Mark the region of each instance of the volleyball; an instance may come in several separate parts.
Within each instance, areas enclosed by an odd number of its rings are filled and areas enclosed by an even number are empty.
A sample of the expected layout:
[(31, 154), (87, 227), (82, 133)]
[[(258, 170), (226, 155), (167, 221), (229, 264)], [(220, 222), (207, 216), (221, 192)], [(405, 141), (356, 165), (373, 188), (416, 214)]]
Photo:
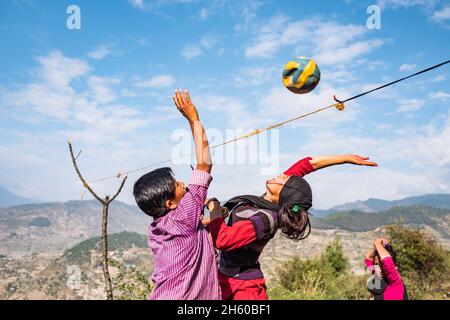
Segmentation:
[(318, 84), (320, 80), (320, 70), (316, 63), (313, 59), (302, 57), (296, 57), (296, 58), (288, 62), (284, 67), (282, 79), (284, 86), (289, 90), (294, 93), (298, 94), (302, 94), (307, 93), (313, 90)]

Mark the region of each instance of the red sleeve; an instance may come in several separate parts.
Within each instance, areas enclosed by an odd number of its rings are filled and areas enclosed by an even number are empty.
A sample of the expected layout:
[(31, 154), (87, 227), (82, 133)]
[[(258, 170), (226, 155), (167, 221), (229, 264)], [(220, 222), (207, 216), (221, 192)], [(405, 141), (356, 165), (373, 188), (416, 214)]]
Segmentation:
[(306, 157), (308, 158), (301, 159), (287, 170), (283, 173), (289, 176), (298, 176), (302, 177), (316, 170), (313, 167), (309, 161), (313, 159), (310, 157)]
[(236, 222), (230, 227), (226, 225), (224, 219), (220, 218), (215, 219), (208, 225), (211, 235), (214, 246), (219, 250), (223, 251), (227, 251), (239, 248), (244, 246), (256, 240), (256, 233), (252, 222), (248, 220)]

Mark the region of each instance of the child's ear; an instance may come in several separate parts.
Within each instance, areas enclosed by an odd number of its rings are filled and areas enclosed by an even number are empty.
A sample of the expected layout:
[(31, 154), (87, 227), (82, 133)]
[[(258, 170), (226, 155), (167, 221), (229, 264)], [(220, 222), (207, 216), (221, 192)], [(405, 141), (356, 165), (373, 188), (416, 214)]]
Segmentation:
[(166, 200), (166, 203), (165, 204), (167, 209), (171, 210), (176, 209), (178, 204), (175, 201), (171, 200)]

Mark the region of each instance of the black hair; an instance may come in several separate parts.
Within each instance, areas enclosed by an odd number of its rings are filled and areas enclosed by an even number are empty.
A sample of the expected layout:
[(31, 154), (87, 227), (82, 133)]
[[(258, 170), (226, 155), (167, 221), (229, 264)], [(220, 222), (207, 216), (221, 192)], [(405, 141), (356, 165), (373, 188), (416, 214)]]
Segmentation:
[(146, 214), (155, 218), (159, 218), (167, 213), (166, 201), (174, 199), (175, 195), (175, 184), (176, 182), (172, 170), (166, 167), (164, 168), (157, 169), (146, 174), (141, 177), (135, 182), (133, 192), (136, 202), (140, 209)]
[(293, 204), (291, 205), (285, 205), (279, 210), (278, 219), (279, 224), (283, 234), (288, 238), (292, 240), (297, 241), (302, 240), (308, 237), (311, 231), (311, 227), (309, 218), (309, 214), (307, 210), (297, 204)]

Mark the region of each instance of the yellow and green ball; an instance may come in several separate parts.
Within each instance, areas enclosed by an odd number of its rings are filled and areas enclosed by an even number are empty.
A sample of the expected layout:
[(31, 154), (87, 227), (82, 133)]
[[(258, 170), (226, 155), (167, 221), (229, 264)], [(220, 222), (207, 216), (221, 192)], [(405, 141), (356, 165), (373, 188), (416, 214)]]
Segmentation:
[(320, 70), (319, 68), (313, 59), (302, 57), (297, 57), (286, 64), (283, 71), (283, 75), (282, 79), (285, 87), (292, 92), (298, 94), (302, 94), (307, 93), (313, 90), (318, 84), (320, 80)]

